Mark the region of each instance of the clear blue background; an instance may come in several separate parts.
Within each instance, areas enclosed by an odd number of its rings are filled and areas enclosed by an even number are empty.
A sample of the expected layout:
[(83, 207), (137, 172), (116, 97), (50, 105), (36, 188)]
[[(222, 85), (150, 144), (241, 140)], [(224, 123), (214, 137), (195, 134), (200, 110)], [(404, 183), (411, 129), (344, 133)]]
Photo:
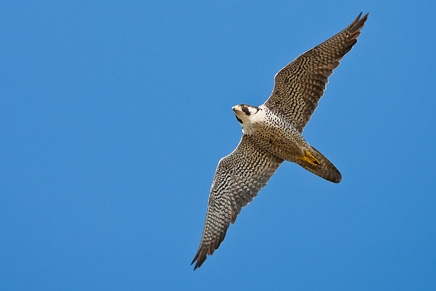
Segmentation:
[[(2, 1), (0, 16), (0, 290), (279, 290), (434, 290), (436, 283), (435, 73), (436, 61), (436, 1), (374, 1), (355, 3), (343, 1)], [(218, 160), (236, 147), (242, 132), (230, 108), (239, 103), (258, 105), (265, 101), (272, 89), (274, 74), (297, 56), (346, 27), (362, 11), (370, 15), (357, 44), (332, 76), (325, 95), (304, 132), (306, 139), (328, 157), (343, 173), (341, 184), (328, 183), (292, 163), (283, 164), (257, 198), (243, 210), (219, 249), (195, 273), (190, 264), (200, 241), (210, 186)]]

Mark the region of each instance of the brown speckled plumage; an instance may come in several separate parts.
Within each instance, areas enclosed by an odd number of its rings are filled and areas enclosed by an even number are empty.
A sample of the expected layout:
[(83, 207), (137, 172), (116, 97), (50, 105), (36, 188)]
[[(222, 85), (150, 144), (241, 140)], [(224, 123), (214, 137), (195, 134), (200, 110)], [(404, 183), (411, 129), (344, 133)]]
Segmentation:
[(302, 132), (310, 118), (324, 92), (329, 77), (338, 65), (341, 59), (353, 46), (357, 41), (360, 31), (368, 17), (367, 13), (362, 19), (361, 14), (346, 28), (334, 36), (319, 45), (304, 53), (282, 69), (276, 74), (274, 88), (270, 97), (265, 104), (268, 108), (277, 113), (282, 115), (292, 123), (296, 129)]
[(223, 240), (230, 223), (234, 223), (242, 207), (246, 206), (265, 185), (284, 160), (294, 162), (315, 174), (325, 179), (336, 183), (341, 180), (341, 175), (331, 162), (303, 139), (302, 132), (310, 118), (324, 92), (329, 77), (338, 65), (340, 60), (354, 45), (369, 14), (362, 17), (360, 15), (345, 29), (331, 38), (301, 55), (276, 74), (274, 88), (272, 94), (264, 104), (258, 107), (241, 104), (233, 108), (237, 119), (242, 125), (243, 133), (240, 143), (233, 152), (219, 161), (211, 188), (203, 234), (199, 248), (192, 262), (196, 264), (194, 269), (201, 267), (207, 256), (213, 254)]

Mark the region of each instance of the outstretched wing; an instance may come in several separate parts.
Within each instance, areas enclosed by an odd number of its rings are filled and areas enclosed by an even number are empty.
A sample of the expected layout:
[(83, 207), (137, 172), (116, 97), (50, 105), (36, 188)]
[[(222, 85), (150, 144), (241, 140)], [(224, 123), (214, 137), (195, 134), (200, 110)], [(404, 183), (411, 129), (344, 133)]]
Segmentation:
[(268, 108), (277, 114), (281, 115), (294, 125), (296, 129), (302, 132), (310, 118), (324, 92), (329, 77), (333, 71), (339, 64), (340, 59), (349, 51), (357, 41), (360, 31), (368, 17), (368, 14), (362, 17), (360, 13), (356, 19), (346, 28), (334, 36), (317, 46), (299, 56), (292, 62), (278, 72), (275, 77), (275, 83), (273, 91), (271, 95), (265, 104)]
[(212, 185), (209, 198), (205, 224), (201, 241), (199, 248), (191, 264), (196, 262), (194, 270), (202, 265), (205, 260), (207, 255), (212, 255), (224, 239), (225, 235), (230, 223), (234, 223), (242, 207), (246, 206), (266, 184), (283, 160), (266, 152), (255, 145), (251, 140), (250, 136), (243, 135), (239, 144), (235, 150), (229, 155), (221, 159), (218, 164)]

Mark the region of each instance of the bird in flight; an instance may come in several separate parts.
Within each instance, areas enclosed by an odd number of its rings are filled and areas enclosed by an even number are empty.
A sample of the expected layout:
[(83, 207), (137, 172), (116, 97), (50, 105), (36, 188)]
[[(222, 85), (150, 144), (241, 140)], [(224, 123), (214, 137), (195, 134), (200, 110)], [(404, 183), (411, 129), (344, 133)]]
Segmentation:
[(232, 108), (237, 120), (242, 125), (242, 138), (234, 151), (219, 161), (212, 184), (210, 192), (204, 228), (199, 248), (191, 264), (195, 264), (194, 270), (201, 266), (206, 259), (207, 255), (212, 255), (224, 239), (230, 223), (234, 223), (242, 207), (246, 206), (258, 193), (265, 185), (284, 160), (296, 163), (307, 170), (329, 181), (336, 183), (341, 182), (341, 174), (331, 162), (305, 140), (302, 135), (303, 130), (317, 106), (319, 101), (323, 94), (329, 77), (338, 65), (340, 60), (353, 47), (368, 16), (360, 13), (356, 19), (346, 28), (329, 39), (301, 55), (282, 69), (276, 74), (273, 91), (267, 101), (259, 106), (240, 104)]

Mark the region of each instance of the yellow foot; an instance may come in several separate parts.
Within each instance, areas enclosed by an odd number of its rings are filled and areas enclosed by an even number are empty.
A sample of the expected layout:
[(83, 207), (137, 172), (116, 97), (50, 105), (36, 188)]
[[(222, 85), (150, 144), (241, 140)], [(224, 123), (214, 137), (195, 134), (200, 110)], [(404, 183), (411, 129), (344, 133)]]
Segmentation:
[(308, 150), (305, 150), (305, 156), (299, 158), (302, 160), (310, 164), (317, 166), (321, 164)]

